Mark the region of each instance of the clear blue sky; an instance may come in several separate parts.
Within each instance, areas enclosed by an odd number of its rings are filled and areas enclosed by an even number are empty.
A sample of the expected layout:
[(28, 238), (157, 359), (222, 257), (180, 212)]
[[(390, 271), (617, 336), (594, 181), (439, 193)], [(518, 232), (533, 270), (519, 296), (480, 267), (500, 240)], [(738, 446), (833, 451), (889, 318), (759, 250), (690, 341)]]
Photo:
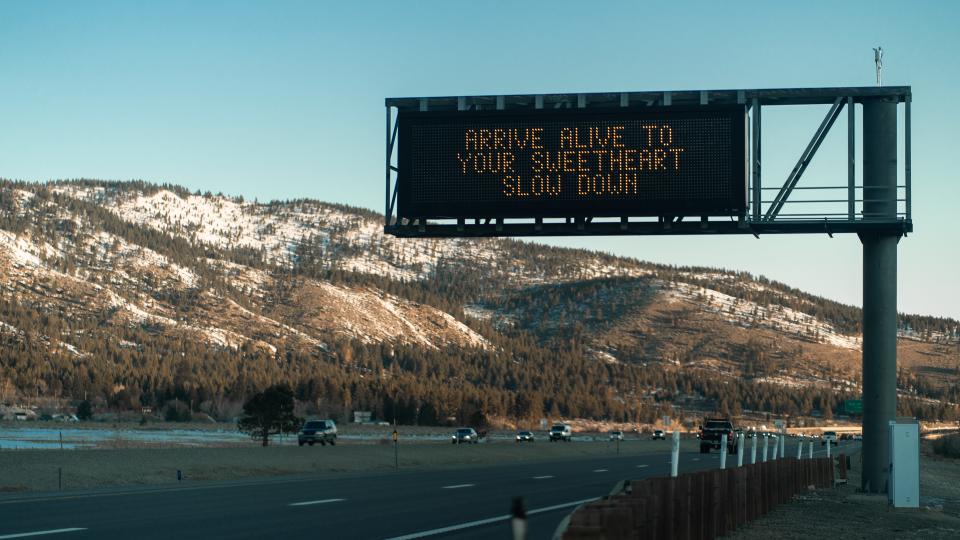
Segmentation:
[[(541, 2), (447, 2), (100, 2), (2, 1), (0, 9), (0, 177), (28, 180), (71, 178), (140, 179), (266, 199), (308, 197), (382, 210), (384, 97), (555, 92), (873, 85), (872, 46), (885, 48), (884, 84), (914, 86), (914, 234), (900, 242), (900, 311), (960, 317), (960, 230), (954, 210), (960, 202), (956, 165), (959, 117), (955, 91), (960, 87), (960, 2)], [(594, 248), (651, 261), (745, 270), (848, 303), (861, 304), (861, 245), (855, 236), (764, 237), (555, 239), (552, 244)], [(769, 181), (782, 182), (826, 110), (812, 107), (801, 112), (764, 114), (764, 176)], [(804, 178), (804, 182), (844, 181), (845, 144), (841, 121)]]

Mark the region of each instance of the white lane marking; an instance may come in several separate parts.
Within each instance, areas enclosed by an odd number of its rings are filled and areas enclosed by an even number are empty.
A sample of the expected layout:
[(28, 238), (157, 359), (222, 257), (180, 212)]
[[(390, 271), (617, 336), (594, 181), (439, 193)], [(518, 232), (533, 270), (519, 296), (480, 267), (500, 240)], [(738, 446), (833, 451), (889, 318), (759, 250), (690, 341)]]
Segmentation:
[[(412, 540), (480, 526), (511, 519), (511, 515), (507, 514), (486, 519), (478, 520), (455, 525), (424, 531), (412, 533), (387, 539), (388, 540)], [(589, 502), (597, 500), (597, 498), (590, 498), (526, 511), (526, 515), (533, 515), (576, 506)]]
[(700, 458), (698, 457), (694, 457), (696, 458), (692, 458), (692, 461), (700, 461)]
[(329, 503), (345, 501), (347, 499), (339, 498), (332, 498), (334, 499), (329, 499), (309, 501), (300, 502), (294, 503), (290, 503), (289, 506), (303, 506)]
[(595, 473), (609, 472), (608, 471), (607, 469), (596, 469), (592, 471)]
[(444, 486), (443, 489), (458, 489), (463, 488), (472, 487), (476, 484), (458, 484), (460, 485), (456, 485)]
[(641, 464), (636, 466), (638, 468), (645, 468), (649, 466), (648, 464)]
[(536, 476), (532, 478), (538, 480), (543, 479), (550, 479), (555, 477), (552, 475), (544, 475), (542, 476)]
[(87, 530), (86, 528), (64, 528), (62, 529), (48, 530), (4, 535), (0, 536), (0, 540), (7, 539), (21, 538), (38, 536), (80, 531)]

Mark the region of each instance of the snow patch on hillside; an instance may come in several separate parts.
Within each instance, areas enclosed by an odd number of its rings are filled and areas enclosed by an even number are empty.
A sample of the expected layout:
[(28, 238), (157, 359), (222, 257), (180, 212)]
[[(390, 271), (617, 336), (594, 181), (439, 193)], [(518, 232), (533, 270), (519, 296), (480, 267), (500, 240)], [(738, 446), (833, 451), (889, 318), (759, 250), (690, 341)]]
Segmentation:
[(758, 326), (770, 328), (784, 333), (798, 335), (837, 347), (854, 350), (861, 350), (862, 338), (858, 336), (850, 336), (837, 332), (833, 326), (807, 314), (779, 305), (771, 307), (758, 304), (754, 302), (737, 298), (714, 290), (685, 283), (679, 282), (667, 292), (668, 297), (696, 305), (706, 310), (717, 314), (729, 321), (745, 327)]

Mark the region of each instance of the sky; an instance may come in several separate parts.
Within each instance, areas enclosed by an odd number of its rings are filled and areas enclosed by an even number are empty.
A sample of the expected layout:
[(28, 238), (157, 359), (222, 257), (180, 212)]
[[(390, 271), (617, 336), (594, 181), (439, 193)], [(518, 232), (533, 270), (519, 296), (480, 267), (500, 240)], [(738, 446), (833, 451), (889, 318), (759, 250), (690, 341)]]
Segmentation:
[[(898, 276), (899, 311), (960, 318), (960, 230), (955, 213), (960, 197), (955, 165), (960, 117), (953, 91), (960, 86), (959, 2), (738, 2), (627, 2), (321, 2), (180, 2), (0, 1), (0, 177), (32, 181), (74, 178), (137, 179), (266, 200), (308, 197), (383, 211), (385, 97), (875, 85), (872, 47), (884, 47), (884, 84), (913, 86), (913, 233), (900, 241)], [(545, 240), (552, 245), (590, 248), (664, 264), (708, 266), (752, 272), (847, 304), (862, 305), (862, 247), (856, 235), (768, 236), (760, 237), (618, 237)], [(828, 108), (812, 106), (763, 111), (764, 185), (778, 185), (784, 181)], [(846, 122), (844, 113), (804, 176), (800, 185), (845, 183)]]

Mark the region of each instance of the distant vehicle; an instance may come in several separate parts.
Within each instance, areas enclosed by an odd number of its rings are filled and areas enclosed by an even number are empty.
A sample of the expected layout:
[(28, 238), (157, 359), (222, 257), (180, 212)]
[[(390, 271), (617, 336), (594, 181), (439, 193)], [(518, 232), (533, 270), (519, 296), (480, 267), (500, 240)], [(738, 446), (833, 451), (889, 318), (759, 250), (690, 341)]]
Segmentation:
[(328, 444), (335, 445), (337, 436), (337, 428), (334, 421), (330, 419), (312, 420), (306, 422), (298, 433), (298, 445), (301, 446), (307, 444), (311, 446), (318, 442), (322, 445)]
[(737, 442), (734, 436), (734, 428), (732, 422), (727, 419), (707, 419), (704, 425), (700, 426), (700, 453), (709, 453), (711, 449), (720, 449), (723, 435), (727, 435), (727, 449), (729, 453), (735, 453), (737, 449)]
[(551, 427), (549, 434), (549, 440), (552, 442), (560, 440), (568, 442), (572, 440), (572, 428), (567, 424), (556, 424)]
[(623, 432), (621, 431), (612, 431), (611, 433), (610, 431), (609, 439), (612, 441), (616, 440), (621, 442), (624, 438)]
[(472, 428), (460, 428), (452, 434), (451, 439), (452, 444), (471, 443), (475, 444), (478, 443), (479, 437), (478, 433)]
[(854, 433), (852, 437), (854, 441), (862, 441), (863, 439), (862, 434), (858, 433)]
[(827, 431), (823, 433), (821, 443), (822, 447), (828, 444), (834, 445), (838, 445), (837, 433), (834, 431)]
[(652, 440), (665, 440), (665, 435), (663, 431), (658, 429), (653, 432), (652, 436)]
[(529, 431), (519, 431), (516, 435), (516, 442), (534, 442), (535, 438), (533, 433)]

